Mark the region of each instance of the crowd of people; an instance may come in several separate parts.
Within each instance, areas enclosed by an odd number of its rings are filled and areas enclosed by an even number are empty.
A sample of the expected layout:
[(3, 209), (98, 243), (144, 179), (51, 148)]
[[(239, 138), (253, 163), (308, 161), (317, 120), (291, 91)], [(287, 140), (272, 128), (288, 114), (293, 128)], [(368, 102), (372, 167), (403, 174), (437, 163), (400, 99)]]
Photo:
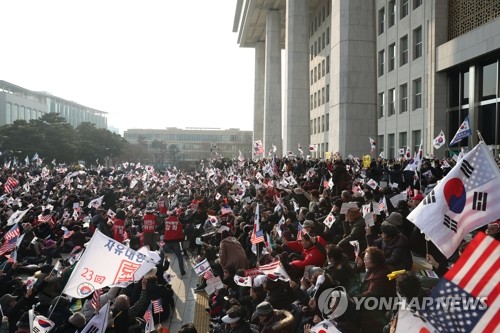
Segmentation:
[[(3, 168), (0, 177), (4, 193), (0, 198), (0, 213), (3, 245), (0, 251), (0, 303), (3, 319), (2, 331), (11, 333), (30, 331), (28, 310), (34, 307), (35, 313), (45, 316), (55, 324), (51, 332), (80, 332), (97, 312), (92, 295), (84, 299), (71, 299), (61, 293), (78, 259), (95, 230), (134, 249), (146, 246), (159, 252), (161, 259), (154, 271), (128, 286), (105, 288), (97, 304), (112, 303), (107, 332), (141, 332), (145, 330), (143, 317), (151, 300), (160, 300), (164, 311), (154, 318), (155, 323), (165, 322), (176, 305), (167, 270), (170, 264), (166, 253), (174, 253), (178, 260), (180, 279), (186, 275), (186, 256), (200, 262), (206, 259), (212, 269), (201, 275), (196, 292), (206, 292), (210, 278), (219, 277), (223, 286), (210, 291), (207, 311), (213, 332), (309, 332), (313, 326), (327, 319), (341, 332), (390, 332), (394, 327), (396, 312), (356, 310), (353, 299), (362, 296), (391, 297), (397, 294), (410, 298), (423, 297), (431, 288), (422, 284), (422, 277), (414, 272), (414, 258), (421, 258), (429, 263), (437, 276), (442, 276), (460, 252), (448, 259), (406, 218), (410, 212), (451, 168), (454, 161), (424, 160), (419, 171), (405, 171), (406, 160), (375, 160), (364, 168), (357, 159), (343, 159), (337, 155), (329, 160), (313, 160), (298, 158), (278, 158), (247, 161), (214, 160), (200, 165), (197, 171), (189, 172), (175, 169), (155, 170), (151, 167), (124, 163), (113, 168), (86, 169), (82, 166), (49, 166), (39, 163)], [(320, 299), (323, 291), (341, 286), (348, 303), (345, 312), (339, 316), (326, 318)], [(500, 222), (491, 221), (484, 229), (495, 238), (499, 238)], [(17, 226), (19, 234), (15, 246), (8, 246), (12, 229)], [(185, 333), (197, 332), (193, 324), (186, 324), (179, 331)], [(395, 280), (388, 280), (387, 274), (403, 270)], [(400, 201), (390, 199), (407, 193)], [(266, 270), (270, 266), (279, 268)]]

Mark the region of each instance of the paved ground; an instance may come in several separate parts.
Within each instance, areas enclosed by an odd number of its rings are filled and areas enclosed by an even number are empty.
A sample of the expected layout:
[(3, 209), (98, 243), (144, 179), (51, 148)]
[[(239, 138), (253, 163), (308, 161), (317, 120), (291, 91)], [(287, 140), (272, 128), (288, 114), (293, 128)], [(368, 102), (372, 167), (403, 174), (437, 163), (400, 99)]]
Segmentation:
[(176, 256), (172, 253), (168, 253), (171, 264), (170, 265), (169, 272), (175, 276), (171, 283), (175, 296), (175, 311), (167, 322), (163, 322), (164, 326), (169, 327), (171, 333), (177, 333), (180, 327), (186, 323), (194, 323), (198, 333), (205, 333), (209, 331), (209, 318), (204, 309), (208, 306), (208, 302), (206, 293), (194, 293), (193, 289), (197, 287), (198, 277), (194, 272), (192, 268), (193, 264), (190, 260), (184, 260), (187, 274), (183, 277), (181, 277)]

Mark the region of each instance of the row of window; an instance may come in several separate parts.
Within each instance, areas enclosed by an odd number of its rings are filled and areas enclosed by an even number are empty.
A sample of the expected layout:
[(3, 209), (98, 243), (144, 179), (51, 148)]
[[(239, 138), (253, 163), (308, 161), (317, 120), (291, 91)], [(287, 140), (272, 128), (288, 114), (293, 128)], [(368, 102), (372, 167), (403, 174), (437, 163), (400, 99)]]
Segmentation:
[[(395, 25), (396, 21), (397, 13), (397, 7), (396, 0), (389, 0), (388, 5), (388, 21), (387, 23), (389, 28)], [(386, 14), (385, 7), (382, 7), (378, 12), (378, 35), (382, 34), (385, 30), (386, 18)], [(409, 0), (400, 0), (400, 19), (405, 18), (409, 13)], [(413, 10), (421, 6), (424, 0), (413, 0)]]
[(330, 56), (327, 56), (325, 60), (324, 58), (319, 64), (313, 68), (315, 69), (311, 69), (310, 76), (310, 85), (311, 85), (319, 80), (327, 74), (329, 74), (330, 70)]
[(324, 50), (326, 46), (330, 44), (330, 27), (327, 27), (326, 32), (323, 32), (314, 43), (311, 43), (310, 50), (310, 60), (314, 60), (312, 59), (317, 56), (320, 52)]
[[(417, 79), (412, 81), (412, 104), (411, 106), (412, 110), (416, 110), (422, 108), (422, 78)], [(405, 83), (399, 86), (399, 113), (402, 113), (408, 111), (410, 106), (409, 103), (409, 90), (408, 83)], [(387, 115), (390, 116), (395, 115), (397, 106), (396, 102), (397, 98), (396, 93), (396, 88), (388, 89), (387, 111)], [(378, 93), (378, 110), (379, 118), (384, 117), (385, 115), (386, 102), (385, 97), (385, 92)]]
[[(422, 27), (420, 26), (413, 31), (413, 60), (420, 58), (422, 56), (423, 52)], [(408, 35), (404, 35), (406, 36), (401, 37), (399, 43), (399, 66), (402, 66), (408, 63)], [(387, 65), (387, 73), (388, 73), (395, 69), (397, 61), (397, 52), (396, 43), (393, 43), (388, 46)], [(386, 62), (386, 53), (384, 48), (378, 52), (378, 76), (382, 76), (385, 72)]]
[(329, 131), (329, 115), (328, 113), (325, 115), (323, 115), (310, 120), (311, 132), (311, 134), (317, 134)]
[(310, 96), (310, 110), (312, 110), (325, 104), (329, 102), (330, 93), (329, 89), (330, 91), (329, 85), (325, 85), (327, 86), (320, 89), (316, 92)]
[(314, 34), (325, 20), (330, 14), (330, 0), (329, 0), (327, 1), (326, 2), (326, 6), (322, 7), (322, 8), (315, 17), (311, 19), (310, 30), (310, 38)]
[[(392, 159), (401, 157), (401, 154), (399, 152), (399, 148), (404, 148), (406, 152), (406, 147), (410, 147), (412, 156), (418, 151), (420, 146), (422, 137), (421, 134), (421, 130), (416, 130), (411, 132), (411, 144), (408, 140), (408, 132), (400, 132), (398, 142), (396, 142), (396, 134), (392, 133), (387, 135), (387, 150), (384, 155), (385, 158)], [(379, 153), (384, 151), (384, 135), (378, 136), (379, 149)]]
[(138, 140), (139, 137), (142, 137), (147, 140), (153, 140), (177, 142), (207, 142), (205, 143), (229, 142), (237, 144), (238, 143), (246, 143), (251, 141), (251, 136), (247, 135), (229, 135), (207, 134), (186, 134), (182, 133), (176, 134), (151, 133), (143, 132), (139, 133), (135, 132), (125, 132), (125, 138), (133, 141)]
[(32, 108), (16, 104), (12, 104), (8, 102), (6, 105), (6, 124), (11, 124), (17, 120), (25, 120), (29, 122), (32, 119), (39, 119), (42, 115), (42, 111)]

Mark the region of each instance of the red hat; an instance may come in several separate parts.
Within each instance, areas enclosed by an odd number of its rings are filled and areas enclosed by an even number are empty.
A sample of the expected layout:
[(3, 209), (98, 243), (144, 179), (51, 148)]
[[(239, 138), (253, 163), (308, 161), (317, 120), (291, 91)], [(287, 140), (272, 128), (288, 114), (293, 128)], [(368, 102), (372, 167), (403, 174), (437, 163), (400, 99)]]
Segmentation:
[(411, 200), (416, 201), (422, 201), (424, 198), (424, 196), (420, 193), (416, 194), (415, 196), (411, 197)]

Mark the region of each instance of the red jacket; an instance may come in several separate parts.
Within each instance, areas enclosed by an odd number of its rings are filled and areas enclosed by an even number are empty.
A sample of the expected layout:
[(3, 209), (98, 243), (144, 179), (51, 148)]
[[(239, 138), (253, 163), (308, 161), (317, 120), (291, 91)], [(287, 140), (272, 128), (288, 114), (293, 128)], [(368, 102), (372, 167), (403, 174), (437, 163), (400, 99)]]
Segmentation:
[(112, 227), (114, 241), (115, 240), (119, 242), (123, 242), (125, 239), (126, 232), (125, 227), (125, 220), (119, 219), (114, 219), (113, 222), (113, 229)]
[(157, 219), (156, 215), (155, 215), (151, 213), (146, 213), (143, 218), (143, 229), (144, 233), (154, 233), (157, 226), (157, 224), (156, 219)]
[[(296, 241), (292, 241), (287, 243), (287, 247), (296, 252), (301, 252), (304, 259), (302, 260), (295, 260), (291, 262), (292, 266), (298, 268), (296, 269), (304, 270), (306, 266), (311, 265), (318, 267), (323, 267), (326, 259), (325, 255), (321, 252), (317, 245), (314, 245), (307, 249), (303, 249), (301, 242)], [(324, 240), (320, 237), (318, 237), (318, 241), (323, 245)]]
[(184, 240), (184, 236), (183, 227), (176, 216), (169, 216), (169, 217), (165, 219), (164, 240), (166, 242), (182, 241)]

